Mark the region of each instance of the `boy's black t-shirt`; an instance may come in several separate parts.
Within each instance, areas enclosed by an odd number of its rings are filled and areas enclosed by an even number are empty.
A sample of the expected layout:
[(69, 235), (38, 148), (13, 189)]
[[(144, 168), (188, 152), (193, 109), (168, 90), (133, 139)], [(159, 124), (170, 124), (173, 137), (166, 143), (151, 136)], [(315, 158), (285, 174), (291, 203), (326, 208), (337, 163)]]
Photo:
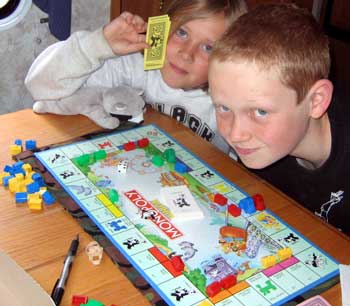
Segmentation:
[(338, 88), (337, 95), (334, 94), (333, 100), (328, 111), (331, 124), (332, 144), (330, 157), (323, 166), (315, 170), (309, 170), (298, 164), (297, 160), (293, 157), (288, 156), (270, 166), (260, 170), (250, 170), (281, 190), (286, 194), (310, 210), (316, 215), (346, 233), (350, 235), (350, 109), (349, 100), (340, 95)]

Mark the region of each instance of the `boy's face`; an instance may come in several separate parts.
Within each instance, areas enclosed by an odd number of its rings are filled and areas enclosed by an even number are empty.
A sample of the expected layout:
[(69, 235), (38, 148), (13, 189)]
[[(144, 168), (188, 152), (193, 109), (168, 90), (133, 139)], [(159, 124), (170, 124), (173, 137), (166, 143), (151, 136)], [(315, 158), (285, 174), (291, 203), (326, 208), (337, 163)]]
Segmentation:
[(235, 150), (242, 162), (248, 167), (255, 169), (261, 169), (277, 161), (287, 155), (298, 156), (304, 146), (303, 141), (309, 126), (309, 105), (305, 99), (298, 105), (296, 92), (282, 84), (276, 72), (259, 69), (255, 63), (223, 61), (212, 60), (209, 70), (209, 86), (212, 98), (215, 105), (217, 122), (219, 130), (222, 135)]
[(167, 46), (166, 56), (164, 65), (161, 71), (163, 79), (167, 85), (173, 88), (191, 89), (201, 87), (207, 84), (208, 78), (208, 59), (214, 43), (223, 33), (226, 29), (226, 22), (223, 14), (212, 15), (208, 18), (193, 20), (186, 23), (176, 30), (169, 39)]

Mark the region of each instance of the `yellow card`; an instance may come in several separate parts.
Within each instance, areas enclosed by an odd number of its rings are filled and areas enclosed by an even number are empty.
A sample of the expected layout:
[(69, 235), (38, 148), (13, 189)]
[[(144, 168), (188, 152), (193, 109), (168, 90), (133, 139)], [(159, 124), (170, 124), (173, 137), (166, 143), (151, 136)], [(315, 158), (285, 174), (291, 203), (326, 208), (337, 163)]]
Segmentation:
[(166, 49), (170, 28), (171, 23), (168, 15), (158, 16), (148, 18), (148, 24), (146, 37), (146, 41), (151, 47), (145, 50), (144, 55), (144, 70), (159, 69), (163, 67), (166, 53)]

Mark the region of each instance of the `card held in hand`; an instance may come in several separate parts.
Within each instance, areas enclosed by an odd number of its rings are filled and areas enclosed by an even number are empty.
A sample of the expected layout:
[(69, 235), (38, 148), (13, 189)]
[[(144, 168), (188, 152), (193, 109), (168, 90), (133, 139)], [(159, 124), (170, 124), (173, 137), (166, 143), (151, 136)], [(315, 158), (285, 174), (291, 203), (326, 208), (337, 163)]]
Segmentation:
[(166, 53), (166, 49), (170, 28), (171, 23), (168, 15), (162, 15), (148, 18), (148, 25), (147, 27), (146, 42), (151, 46), (147, 49), (145, 49), (144, 56), (144, 70), (159, 69), (163, 67)]

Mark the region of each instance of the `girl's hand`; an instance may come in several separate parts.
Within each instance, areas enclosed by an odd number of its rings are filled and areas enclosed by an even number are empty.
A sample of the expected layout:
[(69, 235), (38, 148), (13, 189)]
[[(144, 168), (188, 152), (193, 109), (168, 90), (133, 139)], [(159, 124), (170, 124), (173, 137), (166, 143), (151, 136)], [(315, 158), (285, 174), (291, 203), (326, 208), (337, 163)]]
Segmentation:
[(115, 54), (119, 55), (123, 55), (134, 52), (142, 50), (150, 46), (145, 42), (146, 37), (145, 33), (147, 29), (147, 24), (140, 16), (132, 14), (128, 12), (123, 12), (120, 16), (116, 18), (104, 27), (103, 32), (105, 38)]

